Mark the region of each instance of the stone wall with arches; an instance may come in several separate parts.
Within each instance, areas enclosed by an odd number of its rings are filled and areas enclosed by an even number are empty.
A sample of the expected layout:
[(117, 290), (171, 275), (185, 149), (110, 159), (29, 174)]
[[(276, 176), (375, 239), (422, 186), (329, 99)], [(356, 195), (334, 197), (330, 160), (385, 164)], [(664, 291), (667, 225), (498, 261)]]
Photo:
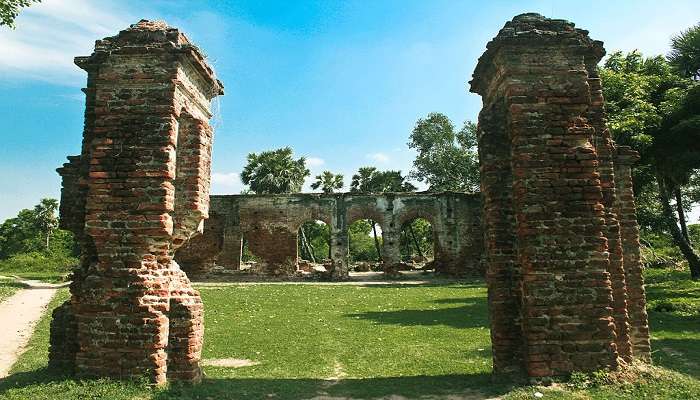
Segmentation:
[(194, 238), (175, 255), (187, 272), (202, 272), (216, 265), (232, 270), (240, 269), (242, 241), (247, 240), (250, 252), (257, 256), (256, 271), (268, 275), (277, 276), (294, 274), (298, 262), (297, 245), (299, 228), (304, 222), (318, 220), (330, 226), (331, 259), (330, 272), (332, 277), (343, 278), (348, 276), (348, 227), (359, 219), (372, 219), (379, 225), (383, 237), (382, 256), (385, 272), (394, 273), (401, 266), (399, 237), (403, 225), (419, 217), (431, 222), (435, 244), (435, 271), (453, 276), (482, 275), (483, 236), (481, 230), (481, 207), (479, 195), (456, 193), (393, 193), (377, 194), (341, 193), (336, 194), (242, 195), (211, 195), (211, 214), (216, 216), (217, 222), (204, 224), (204, 235)]

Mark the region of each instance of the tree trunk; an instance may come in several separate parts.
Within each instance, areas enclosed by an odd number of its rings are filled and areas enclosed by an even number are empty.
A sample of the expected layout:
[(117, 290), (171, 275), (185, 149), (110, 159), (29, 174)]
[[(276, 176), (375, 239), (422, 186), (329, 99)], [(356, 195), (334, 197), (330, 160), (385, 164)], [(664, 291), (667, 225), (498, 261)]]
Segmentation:
[(700, 279), (700, 258), (686, 239), (679, 228), (673, 210), (671, 206), (668, 192), (661, 174), (657, 168), (656, 173), (656, 178), (659, 189), (660, 198), (664, 219), (666, 222), (675, 242), (688, 262), (692, 279), (696, 280)]
[(308, 257), (309, 257), (309, 261), (316, 263), (313, 250), (306, 237), (304, 229), (300, 228), (302, 242), (302, 246), (307, 253)]
[(50, 231), (47, 231), (46, 236), (46, 242), (45, 244), (47, 252), (49, 250), (50, 242)]
[(686, 241), (690, 242), (685, 214), (683, 207), (682, 194), (680, 186), (675, 189), (674, 193), (676, 200), (676, 206), (680, 224), (681, 231)]
[(372, 225), (373, 234), (375, 246), (378, 256), (378, 260), (376, 261), (382, 261), (382, 259), (381, 252), (376, 230), (376, 224), (374, 220), (370, 220), (370, 221)]
[(424, 257), (417, 240), (413, 229), (411, 224), (410, 223), (408, 224), (409, 230), (411, 235), (415, 246), (419, 256), (421, 259), (421, 261)]
[(328, 244), (328, 260), (331, 260), (332, 258), (331, 241), (330, 233), (329, 231)]

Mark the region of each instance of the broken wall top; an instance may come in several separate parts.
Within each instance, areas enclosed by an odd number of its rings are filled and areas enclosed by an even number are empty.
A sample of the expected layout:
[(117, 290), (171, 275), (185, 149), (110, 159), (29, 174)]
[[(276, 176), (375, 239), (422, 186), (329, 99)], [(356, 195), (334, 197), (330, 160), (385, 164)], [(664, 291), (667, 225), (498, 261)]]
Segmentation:
[(206, 94), (209, 100), (224, 93), (223, 84), (217, 79), (214, 71), (205, 60), (205, 56), (198, 47), (191, 43), (185, 34), (161, 21), (150, 21), (144, 19), (113, 36), (95, 41), (95, 51), (89, 56), (75, 57), (74, 61), (77, 66), (89, 72), (94, 70), (108, 57), (114, 55), (150, 55), (164, 53), (180, 54), (187, 57), (203, 79), (211, 86), (211, 90)]
[(551, 45), (561, 48), (562, 43), (566, 43), (569, 48), (585, 57), (586, 64), (597, 64), (605, 54), (602, 41), (593, 40), (589, 37), (587, 30), (576, 28), (574, 23), (561, 19), (550, 19), (536, 13), (525, 13), (517, 16), (505, 24), (496, 37), (486, 44), (486, 50), (479, 59), (473, 75), (473, 79), (470, 83), (470, 91), (482, 95), (486, 94), (489, 84), (497, 73), (494, 61), (500, 50), (509, 47), (515, 47), (524, 52), (528, 52), (541, 56), (542, 48)]

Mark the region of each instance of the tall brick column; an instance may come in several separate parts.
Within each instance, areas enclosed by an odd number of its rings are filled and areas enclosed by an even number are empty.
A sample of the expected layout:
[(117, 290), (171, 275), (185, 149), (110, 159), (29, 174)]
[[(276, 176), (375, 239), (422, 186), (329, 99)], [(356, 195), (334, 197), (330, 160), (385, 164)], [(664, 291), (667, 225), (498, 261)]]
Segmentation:
[[(576, 370), (588, 371), (616, 367), (621, 359), (631, 359), (627, 282), (624, 257), (634, 244), (625, 244), (618, 215), (615, 161), (616, 148), (606, 128), (601, 87), (595, 68), (604, 53), (602, 42), (590, 40), (587, 32), (564, 20), (547, 19), (537, 14), (523, 14), (510, 21), (488, 45), (476, 68), (470, 89), (483, 97), (484, 107), (479, 118), (479, 150), (481, 166), (487, 274), (495, 372), (508, 372), (524, 369), (530, 377), (565, 375)], [(631, 214), (624, 222), (636, 226)]]
[(83, 252), (80, 269), (76, 271), (71, 289), (71, 299), (54, 313), (51, 336), (50, 364), (66, 366), (81, 376), (136, 377), (145, 375), (158, 384), (169, 378), (196, 382), (201, 376), (199, 365), (203, 332), (201, 299), (173, 258), (175, 250), (201, 231), (203, 222), (208, 215), (212, 134), (209, 124), (211, 99), (223, 93), (222, 86), (198, 49), (180, 32), (161, 23), (144, 20), (112, 37), (97, 41), (93, 55), (75, 58), (76, 65), (88, 72), (84, 137), (81, 155), (59, 170), (63, 178), (61, 219), (66, 220), (81, 242)]
[(642, 274), (642, 265), (641, 261), (639, 227), (637, 223), (633, 189), (631, 167), (639, 158), (638, 153), (626, 146), (618, 146), (615, 160), (615, 182), (617, 194), (616, 201), (616, 209), (620, 223), (622, 246), (624, 257), (623, 262), (627, 291), (627, 303), (630, 325), (630, 336), (633, 357), (645, 360), (651, 360), (650, 338), (646, 305), (646, 299)]

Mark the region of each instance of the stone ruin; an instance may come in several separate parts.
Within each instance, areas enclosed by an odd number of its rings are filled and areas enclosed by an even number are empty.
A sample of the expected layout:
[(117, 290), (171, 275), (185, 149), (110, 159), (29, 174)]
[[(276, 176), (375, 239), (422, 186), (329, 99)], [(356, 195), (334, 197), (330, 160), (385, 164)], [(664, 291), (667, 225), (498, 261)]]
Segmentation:
[(424, 218), (432, 224), (434, 243), (434, 263), (436, 272), (451, 276), (484, 276), (481, 267), (481, 255), (483, 251), (483, 238), (481, 234), (481, 208), (479, 195), (459, 193), (402, 193), (370, 194), (343, 193), (339, 194), (241, 195), (211, 196), (210, 216), (205, 225), (204, 234), (192, 239), (176, 253), (176, 260), (188, 274), (198, 275), (211, 270), (216, 265), (231, 271), (241, 270), (242, 239), (247, 238), (251, 252), (260, 258), (255, 268), (260, 274), (274, 276), (291, 276), (298, 270), (298, 230), (304, 222), (319, 220), (330, 226), (331, 259), (327, 269), (331, 277), (342, 280), (348, 277), (349, 225), (360, 219), (371, 218), (379, 224), (384, 238), (381, 252), (385, 274), (395, 274), (401, 267), (399, 239), (402, 228), (416, 218)]
[(615, 145), (606, 126), (601, 81), (595, 68), (605, 53), (601, 42), (590, 39), (587, 32), (564, 20), (547, 19), (537, 14), (523, 14), (506, 23), (479, 59), (470, 90), (482, 96), (483, 107), (479, 117), (478, 139), (483, 207), (483, 222), (494, 366), (496, 373), (523, 369), (532, 377), (564, 375), (576, 370), (588, 371), (616, 367), (621, 360), (648, 359), (650, 353), (649, 336), (641, 271), (638, 228), (631, 185), (631, 165), (638, 156), (631, 149)]
[[(357, 218), (371, 217), (383, 224), (388, 265), (397, 259), (393, 244), (404, 220), (419, 216), (429, 219), (438, 232), (439, 251), (448, 271), (461, 272), (485, 266), (495, 373), (523, 373), (533, 378), (566, 375), (572, 372), (614, 368), (633, 359), (650, 360), (650, 346), (630, 167), (639, 156), (629, 148), (615, 145), (605, 125), (602, 91), (596, 65), (605, 53), (601, 43), (567, 21), (544, 18), (537, 14), (523, 14), (506, 23), (479, 60), (470, 89), (484, 98), (479, 120), (478, 141), (482, 182), (480, 200), (461, 194), (436, 194), (241, 196), (212, 196), (213, 216), (198, 239), (208, 216), (212, 130), (209, 125), (211, 100), (224, 91), (201, 53), (182, 33), (159, 22), (142, 21), (112, 37), (97, 41), (93, 55), (76, 58), (76, 64), (88, 72), (84, 137), (81, 153), (58, 170), (63, 179), (60, 214), (62, 227), (73, 231), (82, 246), (81, 264), (74, 274), (70, 300), (54, 310), (51, 328), (50, 365), (75, 372), (78, 376), (147, 377), (157, 383), (173, 380), (196, 382), (202, 378), (199, 366), (203, 336), (202, 301), (173, 257), (180, 247), (207, 248), (196, 263), (214, 259), (235, 268), (242, 234), (256, 234), (269, 272), (291, 269), (296, 251), (296, 228), (307, 219), (325, 220), (332, 227), (334, 276), (341, 279), (347, 272), (347, 224)], [(183, 263), (193, 260), (181, 252)]]
[(97, 41), (93, 55), (75, 58), (75, 63), (88, 73), (84, 134), (81, 155), (73, 157), (58, 170), (63, 178), (60, 212), (62, 227), (74, 233), (82, 248), (81, 263), (73, 277), (70, 300), (54, 311), (51, 329), (50, 365), (74, 370), (79, 376), (137, 377), (146, 375), (159, 384), (169, 379), (196, 381), (202, 376), (199, 365), (203, 335), (202, 303), (199, 295), (173, 259), (175, 250), (203, 229), (203, 221), (208, 217), (212, 134), (209, 124), (211, 99), (223, 93), (223, 88), (201, 53), (182, 33), (159, 22), (142, 21), (114, 36)]

